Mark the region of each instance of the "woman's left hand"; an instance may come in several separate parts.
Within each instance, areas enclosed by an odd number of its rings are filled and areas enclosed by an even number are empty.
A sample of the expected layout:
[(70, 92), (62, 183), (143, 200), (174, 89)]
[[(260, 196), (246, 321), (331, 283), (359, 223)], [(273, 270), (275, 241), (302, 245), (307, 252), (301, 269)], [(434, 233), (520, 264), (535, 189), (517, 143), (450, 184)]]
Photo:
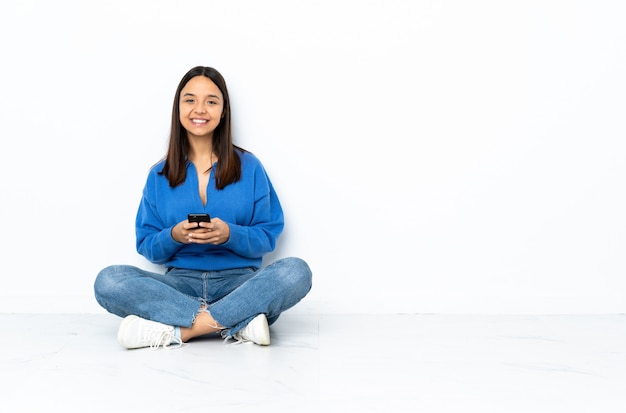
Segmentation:
[(217, 245), (225, 243), (230, 238), (230, 229), (227, 223), (216, 217), (212, 217), (210, 222), (199, 222), (200, 228), (190, 231), (189, 230), (188, 239), (189, 243), (204, 244), (210, 244)]

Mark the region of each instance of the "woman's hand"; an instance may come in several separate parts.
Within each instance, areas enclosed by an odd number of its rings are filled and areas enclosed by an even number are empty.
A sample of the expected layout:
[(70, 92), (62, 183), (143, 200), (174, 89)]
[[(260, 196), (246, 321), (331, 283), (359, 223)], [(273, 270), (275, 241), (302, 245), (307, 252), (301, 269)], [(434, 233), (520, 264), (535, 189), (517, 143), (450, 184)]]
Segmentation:
[(229, 239), (230, 233), (230, 229), (227, 223), (218, 218), (212, 217), (211, 222), (189, 223), (188, 220), (182, 221), (172, 228), (172, 237), (178, 242), (187, 244), (191, 243), (204, 244), (210, 244), (217, 245), (225, 243)]

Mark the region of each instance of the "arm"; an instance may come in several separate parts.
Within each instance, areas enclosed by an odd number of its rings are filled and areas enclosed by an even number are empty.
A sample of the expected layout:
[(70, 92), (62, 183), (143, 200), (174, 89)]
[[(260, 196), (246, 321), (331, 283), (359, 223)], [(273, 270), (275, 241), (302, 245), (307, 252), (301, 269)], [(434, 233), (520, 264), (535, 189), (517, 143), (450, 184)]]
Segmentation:
[(276, 193), (266, 173), (261, 169), (255, 176), (253, 213), (248, 225), (238, 225), (229, 223), (230, 231), (230, 238), (222, 245), (239, 255), (252, 258), (261, 257), (275, 249), (278, 238), (282, 232), (284, 225), (283, 211)]
[(153, 263), (158, 264), (162, 264), (168, 261), (183, 245), (173, 239), (171, 231), (173, 227), (164, 223), (159, 214), (156, 205), (155, 192), (154, 188), (155, 184), (154, 179), (149, 178), (143, 191), (135, 222), (136, 236), (136, 246), (138, 253)]

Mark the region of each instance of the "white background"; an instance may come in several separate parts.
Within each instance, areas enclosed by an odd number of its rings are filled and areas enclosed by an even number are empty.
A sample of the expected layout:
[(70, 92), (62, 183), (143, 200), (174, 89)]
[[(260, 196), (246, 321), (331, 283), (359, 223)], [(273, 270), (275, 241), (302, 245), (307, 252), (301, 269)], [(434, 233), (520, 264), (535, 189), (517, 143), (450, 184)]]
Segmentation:
[(101, 312), (91, 289), (97, 272), (108, 264), (131, 264), (154, 268), (135, 252), (134, 217), (148, 168), (165, 154), (174, 91), (182, 75), (194, 65), (214, 66), (224, 74), (231, 94), (236, 143), (255, 153), (265, 165), (283, 202), (288, 226), (270, 260), (293, 255), (307, 259), (314, 272), (314, 290), (291, 311), (355, 313), (613, 313), (626, 311), (626, 197), (625, 190), (626, 166), (626, 7), (622, 1), (463, 1), (318, 0), (314, 1), (84, 1), (4, 0), (0, 5), (0, 150), (2, 257), (0, 276), (0, 312)]

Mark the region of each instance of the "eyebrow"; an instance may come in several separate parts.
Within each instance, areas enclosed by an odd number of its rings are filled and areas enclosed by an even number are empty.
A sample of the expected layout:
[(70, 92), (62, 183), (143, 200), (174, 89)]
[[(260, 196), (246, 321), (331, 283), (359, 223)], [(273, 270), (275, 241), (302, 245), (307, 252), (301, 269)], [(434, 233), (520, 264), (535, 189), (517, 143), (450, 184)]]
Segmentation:
[[(185, 96), (191, 96), (195, 97), (196, 95), (192, 93), (186, 92), (188, 93), (183, 94), (183, 98)], [(217, 95), (208, 95), (207, 97), (219, 99), (221, 98)]]

